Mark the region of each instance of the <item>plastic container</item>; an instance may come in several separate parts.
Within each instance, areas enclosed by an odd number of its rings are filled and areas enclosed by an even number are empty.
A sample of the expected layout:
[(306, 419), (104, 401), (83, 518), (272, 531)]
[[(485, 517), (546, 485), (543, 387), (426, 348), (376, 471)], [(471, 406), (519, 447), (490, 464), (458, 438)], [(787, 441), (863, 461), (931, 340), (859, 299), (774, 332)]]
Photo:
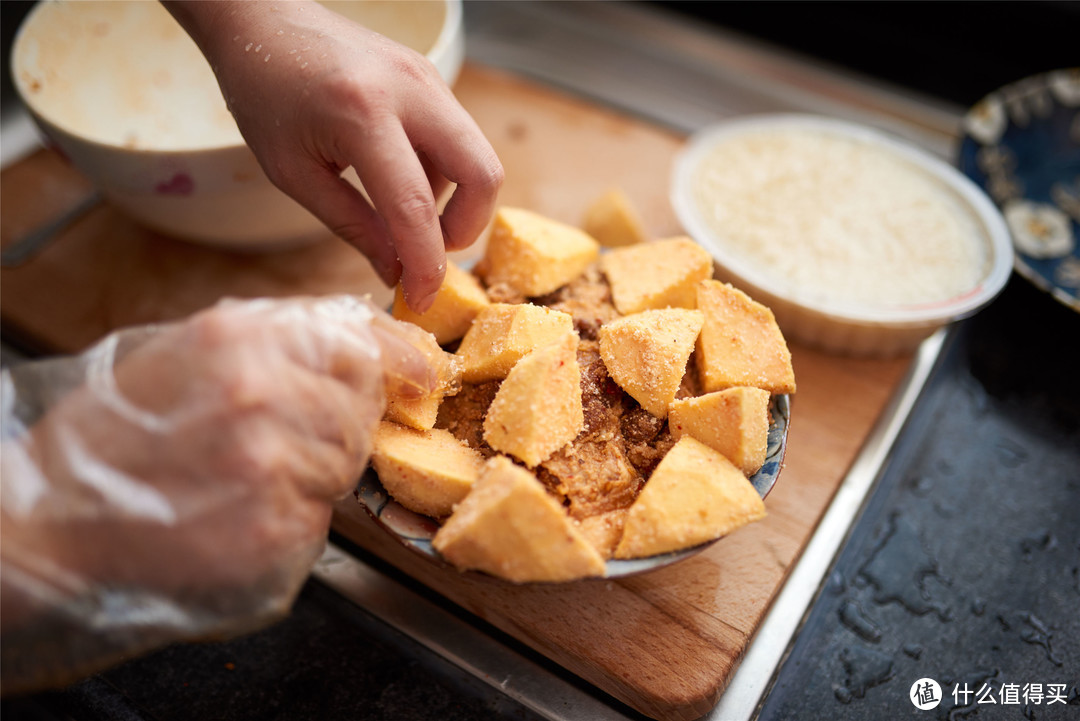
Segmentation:
[[(787, 339), (840, 355), (890, 357), (913, 352), (920, 342), (944, 325), (974, 313), (1001, 291), (1011, 272), (1014, 254), (1005, 221), (988, 197), (958, 170), (915, 146), (870, 127), (825, 117), (793, 114), (742, 117), (710, 126), (692, 136), (677, 160), (671, 186), (671, 201), (684, 230), (713, 255), (717, 268), (717, 277), (733, 284), (772, 309)], [(717, 223), (707, 218), (709, 198), (700, 197), (704, 185), (698, 177), (702, 165), (716, 146), (762, 133), (805, 135), (807, 131), (856, 143), (917, 177), (923, 177), (969, 220), (985, 250), (975, 281), (943, 298), (906, 298), (901, 303), (850, 300), (827, 286), (798, 284), (769, 264), (740, 251)], [(859, 263), (876, 263), (880, 268), (882, 260), (841, 258), (830, 270), (843, 275), (869, 272)], [(888, 270), (902, 278), (911, 268), (893, 267)], [(791, 212), (826, 212), (802, 208)], [(809, 216), (801, 220), (813, 224), (817, 219)], [(815, 262), (834, 262), (814, 257)]]

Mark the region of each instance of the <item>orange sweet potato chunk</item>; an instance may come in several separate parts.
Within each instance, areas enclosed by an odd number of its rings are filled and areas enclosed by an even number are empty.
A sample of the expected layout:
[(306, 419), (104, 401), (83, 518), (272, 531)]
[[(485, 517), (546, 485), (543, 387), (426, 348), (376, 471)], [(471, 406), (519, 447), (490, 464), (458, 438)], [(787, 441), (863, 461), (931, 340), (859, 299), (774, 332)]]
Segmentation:
[(771, 310), (729, 284), (709, 279), (697, 285), (697, 307), (704, 315), (704, 323), (697, 344), (697, 361), (700, 378), (706, 393), (734, 386), (749, 386), (761, 388), (775, 394), (795, 393), (796, 387), (790, 351)]

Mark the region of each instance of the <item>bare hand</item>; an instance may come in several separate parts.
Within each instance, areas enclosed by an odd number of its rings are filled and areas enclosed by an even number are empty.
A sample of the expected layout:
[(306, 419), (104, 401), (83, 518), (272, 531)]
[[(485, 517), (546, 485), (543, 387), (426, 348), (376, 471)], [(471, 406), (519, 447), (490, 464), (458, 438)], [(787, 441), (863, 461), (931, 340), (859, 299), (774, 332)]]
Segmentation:
[[(314, 2), (196, 2), (166, 2), (210, 61), (241, 132), (271, 180), (322, 220), (331, 230), (364, 252), (388, 286), (401, 281), (408, 305), (421, 313), (430, 305), (445, 273), (445, 251), (465, 248), (478, 237), (492, 216), (504, 171), (489, 143), (426, 57), (350, 21)], [(370, 203), (340, 173), (352, 165), (370, 197)], [(440, 218), (435, 201), (449, 181), (457, 185)]]

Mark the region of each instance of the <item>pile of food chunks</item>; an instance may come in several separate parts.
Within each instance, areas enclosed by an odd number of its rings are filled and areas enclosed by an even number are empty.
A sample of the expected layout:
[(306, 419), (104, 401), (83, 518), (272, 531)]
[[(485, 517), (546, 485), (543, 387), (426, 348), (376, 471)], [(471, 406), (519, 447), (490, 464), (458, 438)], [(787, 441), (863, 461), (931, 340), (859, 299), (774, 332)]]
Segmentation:
[(693, 547), (719, 538), (765, 515), (763, 501), (748, 480), (765, 462), (772, 396), (796, 391), (790, 353), (771, 311), (730, 285), (714, 280), (711, 255), (687, 237), (647, 240), (637, 214), (621, 192), (613, 191), (596, 201), (581, 229), (517, 207), (498, 209), (482, 259), (470, 273), (451, 263), (432, 307), (421, 315), (408, 310), (398, 287), (392, 315), (425, 328), (462, 366), (461, 386), (417, 399), (391, 399), (376, 436), (372, 463), (385, 489), (401, 506), (439, 521), (432, 545), (446, 561), (462, 570), (477, 570), (515, 582), (557, 582), (605, 575), (606, 560), (642, 558)]

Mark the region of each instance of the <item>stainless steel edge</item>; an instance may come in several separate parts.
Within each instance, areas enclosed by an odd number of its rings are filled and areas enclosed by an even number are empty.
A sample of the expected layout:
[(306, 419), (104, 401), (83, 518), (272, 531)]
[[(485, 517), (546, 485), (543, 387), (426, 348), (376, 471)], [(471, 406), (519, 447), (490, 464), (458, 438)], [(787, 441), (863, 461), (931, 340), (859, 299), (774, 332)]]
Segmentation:
[(834, 559), (866, 499), (929, 375), (940, 353), (949, 329), (942, 329), (923, 342), (898, 389), (882, 413), (860, 451), (758, 630), (719, 703), (707, 717), (708, 721), (747, 721), (752, 718)]
[(624, 715), (445, 610), (332, 544), (329, 544), (313, 571), (313, 576), (376, 617), (407, 635), (438, 655), (493, 687), (542, 717), (556, 721), (566, 720), (625, 721)]

